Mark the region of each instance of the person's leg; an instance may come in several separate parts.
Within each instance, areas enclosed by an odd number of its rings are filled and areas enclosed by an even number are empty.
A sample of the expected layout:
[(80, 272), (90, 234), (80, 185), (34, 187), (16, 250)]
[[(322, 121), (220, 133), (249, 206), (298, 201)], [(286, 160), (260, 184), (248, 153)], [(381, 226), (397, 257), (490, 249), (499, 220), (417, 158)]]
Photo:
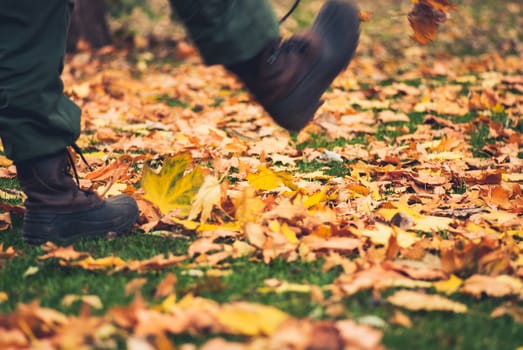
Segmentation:
[(6, 155), (17, 163), (36, 157), (55, 153), (74, 143), (80, 132), (80, 109), (63, 94), (63, 86), (60, 76), (62, 68), (69, 14), (69, 2), (65, 0), (37, 1), (22, 0), (1, 0), (0, 5), (0, 134)]
[(170, 0), (171, 5), (186, 28), (199, 50), (206, 64), (216, 64), (229, 65), (252, 58), (256, 55), (270, 42), (279, 40), (280, 35), (278, 23), (268, 0)]
[(29, 0), (1, 0), (0, 5), (0, 134), (6, 155), (15, 162), (18, 178), (22, 188), (27, 196), (23, 232), (24, 239), (30, 243), (41, 243), (48, 240), (66, 244), (75, 238), (97, 236), (112, 232), (122, 232), (128, 230), (136, 221), (138, 214), (136, 202), (130, 196), (120, 196), (104, 201), (92, 192), (80, 190), (70, 174), (72, 163), (66, 147), (74, 144), (80, 132), (80, 109), (63, 94), (63, 86), (60, 76), (62, 69), (68, 23), (72, 2), (68, 0), (33, 1)]
[(344, 70), (349, 63), (356, 49), (359, 37), (359, 22), (358, 9), (346, 0), (327, 0), (311, 28), (303, 33), (282, 41), (279, 32), (277, 23), (268, 0), (170, 0), (173, 7), (184, 24), (207, 64), (223, 64), (229, 70), (238, 76), (258, 101), (277, 123), (290, 130), (300, 130), (310, 121), (321, 104), (320, 100), (321, 96), (340, 72)]

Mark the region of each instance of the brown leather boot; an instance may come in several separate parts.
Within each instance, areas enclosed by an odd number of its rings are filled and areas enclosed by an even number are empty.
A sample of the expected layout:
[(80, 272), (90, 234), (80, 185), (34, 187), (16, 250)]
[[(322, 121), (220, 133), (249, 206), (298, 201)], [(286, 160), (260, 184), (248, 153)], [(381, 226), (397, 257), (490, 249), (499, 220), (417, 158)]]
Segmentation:
[(321, 9), (312, 27), (302, 35), (295, 35), (285, 41), (269, 43), (257, 56), (252, 59), (227, 67), (232, 72), (238, 76), (257, 100), (279, 125), (287, 129), (297, 131), (305, 127), (321, 104), (320, 100), (321, 96), (330, 85), (337, 75), (347, 67), (358, 44), (360, 30), (359, 26), (360, 22), (357, 8), (349, 2), (341, 0), (328, 0)]
[(65, 150), (57, 154), (20, 163), (16, 165), (18, 178), (22, 188), (27, 196), (25, 203), (26, 210), (23, 226), (23, 237), (26, 242), (33, 244), (39, 244), (49, 241), (61, 244), (68, 244), (74, 240), (82, 238), (101, 236), (110, 232), (121, 233), (128, 231), (137, 220), (138, 216), (138, 208), (134, 199), (126, 195), (120, 195), (104, 200), (91, 191), (81, 190), (75, 182), (70, 172), (69, 153)]

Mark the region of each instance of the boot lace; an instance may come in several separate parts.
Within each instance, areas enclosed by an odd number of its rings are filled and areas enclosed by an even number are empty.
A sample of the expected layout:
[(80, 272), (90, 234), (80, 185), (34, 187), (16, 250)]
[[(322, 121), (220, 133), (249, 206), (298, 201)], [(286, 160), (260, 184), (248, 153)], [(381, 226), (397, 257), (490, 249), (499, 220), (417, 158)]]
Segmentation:
[(296, 0), (293, 4), (288, 12), (280, 19), (279, 24), (281, 25), (294, 11), (298, 6), (300, 2), (300, 0)]
[(267, 59), (267, 64), (273, 64), (277, 61), (281, 54), (288, 54), (292, 52), (302, 53), (306, 51), (310, 44), (308, 40), (304, 38), (296, 37), (292, 37), (285, 41), (280, 45), (274, 49), (274, 50), (271, 54)]
[[(282, 53), (289, 54), (287, 53), (294, 52), (302, 53), (309, 47), (309, 42), (303, 38), (297, 37), (293, 37), (283, 42), (281, 45), (280, 45), (274, 49), (274, 50), (268, 58), (266, 63), (274, 64), (278, 59)], [(296, 0), (293, 4), (288, 12), (280, 19), (279, 24), (281, 25), (294, 11), (298, 6), (301, 0)]]
[[(67, 175), (74, 177), (78, 189), (88, 195), (95, 193), (91, 190), (85, 190), (80, 187), (80, 181), (73, 157), (69, 151), (67, 151), (67, 157), (68, 163), (65, 171)], [(94, 170), (92, 168), (84, 156), (82, 151), (79, 146), (74, 142), (71, 146), (76, 154), (78, 154), (84, 163), (90, 171)], [(72, 171), (72, 176), (71, 174)]]

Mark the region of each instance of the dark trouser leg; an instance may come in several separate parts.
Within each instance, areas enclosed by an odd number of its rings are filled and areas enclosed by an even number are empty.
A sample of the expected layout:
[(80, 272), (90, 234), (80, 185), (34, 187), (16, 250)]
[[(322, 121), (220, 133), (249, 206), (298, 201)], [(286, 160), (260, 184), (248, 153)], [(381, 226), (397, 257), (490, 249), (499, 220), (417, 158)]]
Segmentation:
[(80, 131), (80, 109), (63, 94), (63, 84), (60, 77), (63, 64), (68, 23), (72, 2), (68, 0), (47, 0), (43, 1), (21, 0), (1, 0), (0, 5), (0, 134), (6, 155), (17, 162), (58, 152), (76, 141)]
[(317, 16), (311, 28), (303, 33), (281, 42), (278, 32), (278, 25), (267, 1), (255, 0), (170, 0), (173, 6), (181, 17), (207, 64), (225, 64), (228, 70), (236, 74), (258, 101), (277, 123), (290, 130), (301, 130), (310, 121), (321, 104), (321, 96), (340, 72), (346, 68), (357, 47), (359, 35), (359, 20), (357, 8), (347, 0), (327, 0)]
[(268, 0), (170, 0), (172, 6), (185, 25), (191, 37), (196, 44), (206, 64), (218, 64), (229, 65), (250, 59), (259, 53), (269, 42), (277, 40), (280, 36), (278, 24)]
[(15, 161), (19, 183), (27, 196), (22, 238), (29, 243), (38, 244), (49, 240), (59, 243), (69, 243), (75, 239), (100, 236), (110, 232), (127, 232), (137, 220), (138, 210), (135, 200), (127, 195), (116, 196), (104, 201), (93, 192), (81, 190), (70, 175), (66, 146), (73, 144), (80, 133), (80, 109), (63, 94), (63, 85), (60, 76), (62, 70), (67, 30), (72, 2), (67, 0), (0, 0), (0, 134), (6, 155)]

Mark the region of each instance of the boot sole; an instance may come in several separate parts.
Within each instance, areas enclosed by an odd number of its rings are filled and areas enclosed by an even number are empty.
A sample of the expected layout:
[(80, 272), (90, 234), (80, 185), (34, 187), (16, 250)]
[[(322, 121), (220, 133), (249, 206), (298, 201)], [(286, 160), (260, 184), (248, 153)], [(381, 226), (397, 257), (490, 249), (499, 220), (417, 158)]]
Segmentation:
[[(26, 243), (36, 245), (42, 244), (49, 241), (62, 245), (70, 244), (78, 239), (101, 237), (111, 232), (121, 234), (129, 231), (138, 219), (138, 209), (135, 204), (131, 210), (123, 211), (129, 214), (124, 217), (115, 215), (103, 221), (97, 221), (97, 216), (95, 212), (105, 209), (105, 205), (101, 208), (99, 207), (80, 212), (74, 211), (61, 211), (58, 213), (55, 211), (38, 210), (36, 213), (28, 210), (24, 218), (23, 233), (23, 238)], [(88, 231), (81, 229), (89, 227)]]
[[(311, 30), (316, 31), (325, 42), (322, 55), (309, 72), (287, 97), (272, 105), (267, 107), (267, 111), (280, 126), (292, 131), (298, 131), (305, 127), (313, 118), (316, 111), (321, 105), (320, 98), (337, 76), (347, 68), (357, 47), (359, 39), (359, 17), (357, 8), (349, 2), (338, 0), (329, 0), (321, 10)], [(330, 36), (331, 40), (327, 41)]]

